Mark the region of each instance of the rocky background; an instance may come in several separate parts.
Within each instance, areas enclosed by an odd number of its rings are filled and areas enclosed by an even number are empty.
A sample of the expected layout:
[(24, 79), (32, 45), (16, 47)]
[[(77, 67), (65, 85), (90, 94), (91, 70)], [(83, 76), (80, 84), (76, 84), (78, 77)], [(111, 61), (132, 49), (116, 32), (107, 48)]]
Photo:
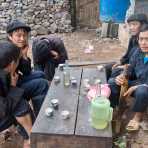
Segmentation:
[(6, 34), (5, 30), (8, 23), (9, 22), (14, 19), (19, 19), (25, 22), (32, 28), (31, 35), (33, 36), (42, 35), (46, 35), (50, 33), (61, 32), (70, 32), (72, 31), (71, 20), (70, 9), (69, 0), (0, 0), (0, 39), (1, 39), (5, 38)]

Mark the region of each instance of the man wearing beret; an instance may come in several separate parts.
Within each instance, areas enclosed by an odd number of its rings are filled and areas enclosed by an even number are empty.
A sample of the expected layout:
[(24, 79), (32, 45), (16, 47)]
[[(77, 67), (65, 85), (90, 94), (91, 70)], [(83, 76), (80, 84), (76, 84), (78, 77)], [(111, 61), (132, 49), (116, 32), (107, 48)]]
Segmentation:
[(31, 60), (28, 56), (28, 48), (29, 50), (28, 41), (29, 33), (31, 30), (31, 28), (23, 22), (18, 20), (12, 20), (8, 25), (6, 30), (7, 32), (9, 41), (11, 42), (21, 49), (21, 56), (19, 62), (19, 64), (17, 68), (17, 72), (19, 73), (19, 79), (17, 85), (25, 90), (25, 99), (26, 97), (29, 101), (31, 98), (33, 105), (34, 110), (36, 117), (38, 114), (40, 109), (46, 94), (49, 86), (48, 83), (49, 82), (45, 79), (43, 78), (45, 77), (44, 73), (40, 71), (36, 71), (32, 72), (31, 65)]

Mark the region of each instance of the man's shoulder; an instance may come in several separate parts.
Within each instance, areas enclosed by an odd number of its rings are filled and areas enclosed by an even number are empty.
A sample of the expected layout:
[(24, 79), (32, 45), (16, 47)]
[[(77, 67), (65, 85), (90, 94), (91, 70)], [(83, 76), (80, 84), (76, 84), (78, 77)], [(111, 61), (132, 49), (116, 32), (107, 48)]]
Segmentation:
[(130, 61), (138, 62), (142, 59), (143, 55), (140, 48), (137, 48), (137, 49), (133, 54)]
[(34, 43), (38, 42), (41, 38), (42, 37), (35, 37), (32, 39), (33, 43)]
[(133, 56), (137, 56), (141, 54), (141, 52), (140, 48), (135, 48), (133, 49), (134, 51)]

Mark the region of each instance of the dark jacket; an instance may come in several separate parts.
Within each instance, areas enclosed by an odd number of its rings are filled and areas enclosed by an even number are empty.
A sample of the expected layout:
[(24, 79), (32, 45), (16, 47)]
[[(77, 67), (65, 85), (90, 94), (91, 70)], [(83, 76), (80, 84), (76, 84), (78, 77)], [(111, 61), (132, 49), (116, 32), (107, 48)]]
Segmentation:
[(136, 82), (135, 85), (138, 84), (147, 84), (148, 86), (148, 61), (145, 65), (144, 62), (144, 54), (139, 48), (134, 54), (130, 60), (129, 65), (130, 63), (129, 72), (129, 80)]
[(132, 36), (129, 41), (128, 49), (127, 50), (123, 57), (120, 59), (120, 61), (122, 65), (127, 64), (128, 64), (131, 57), (134, 53), (135, 51), (138, 47), (138, 43), (137, 36)]
[(23, 75), (24, 76), (29, 75), (30, 74), (32, 69), (31, 66), (31, 59), (29, 57), (26, 59), (25, 60), (22, 56), (19, 61), (19, 66), (18, 64), (17, 70), (19, 70)]
[(0, 70), (0, 118), (2, 118), (12, 113), (10, 112), (13, 111), (20, 100), (23, 96), (24, 94), (24, 90), (23, 90), (19, 88), (10, 86), (10, 75), (6, 72), (2, 70)]
[[(33, 42), (32, 48), (33, 54), (34, 63), (37, 64), (35, 63), (37, 62), (35, 62), (37, 58), (36, 55), (40, 56), (38, 57), (43, 57), (43, 58), (56, 64), (63, 63), (68, 59), (68, 55), (63, 42), (59, 37), (56, 37), (52, 35), (47, 36), (49, 37), (36, 38)], [(47, 51), (43, 51), (43, 53), (41, 50), (37, 50), (37, 43), (42, 40), (46, 40), (44, 41), (48, 42), (48, 46)], [(49, 54), (50, 52), (50, 50), (52, 50), (56, 51), (59, 55), (59, 59), (53, 59), (53, 57)], [(35, 52), (40, 52), (40, 54), (39, 55)], [(47, 58), (44, 56), (48, 55), (48, 57)], [(38, 64), (44, 64), (42, 63), (37, 63)], [(45, 62), (47, 62), (46, 60)]]

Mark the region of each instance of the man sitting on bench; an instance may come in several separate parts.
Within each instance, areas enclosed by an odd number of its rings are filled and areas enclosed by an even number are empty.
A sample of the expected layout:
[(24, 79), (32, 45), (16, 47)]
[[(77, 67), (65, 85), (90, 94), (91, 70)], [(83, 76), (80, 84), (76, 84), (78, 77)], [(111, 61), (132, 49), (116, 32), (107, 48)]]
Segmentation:
[(27, 134), (27, 138), (25, 139), (24, 140), (24, 148), (29, 148), (30, 146), (30, 135), (32, 126), (32, 122), (30, 114), (30, 107), (28, 103), (24, 98), (24, 93), (23, 89), (16, 87), (18, 76), (16, 72), (16, 68), (18, 64), (20, 53), (20, 49), (13, 44), (9, 42), (1, 42), (0, 45), (0, 132), (3, 131), (8, 128), (13, 124), (18, 124), (23, 127)]
[(53, 77), (55, 73), (55, 69), (58, 65), (59, 64), (65, 63), (65, 60), (69, 59), (68, 58), (67, 52), (64, 45), (63, 41), (58, 37), (51, 35), (47, 36), (49, 37), (38, 38), (34, 40), (32, 46), (32, 50), (34, 62), (35, 69), (38, 70), (44, 71), (47, 79), (50, 81), (48, 82), (52, 81)]
[(22, 22), (18, 20), (13, 20), (7, 25), (7, 29), (6, 29), (8, 36), (8, 40), (14, 44), (19, 48), (21, 49), (21, 56), (19, 60), (19, 64), (17, 68), (17, 70), (19, 73), (19, 78), (17, 84), (17, 86), (24, 89), (25, 93), (25, 99), (29, 100), (31, 99), (33, 106), (35, 115), (37, 116), (40, 110), (42, 104), (47, 93), (49, 87), (48, 82), (45, 78), (45, 74), (41, 71), (32, 71), (31, 64), (31, 60), (28, 56), (29, 45), (28, 44), (29, 37), (29, 33), (31, 30), (31, 28), (23, 22)]
[[(133, 118), (130, 121), (127, 126), (127, 130), (131, 131), (138, 130), (139, 128), (139, 126), (143, 116), (143, 114), (148, 106), (148, 25), (146, 25), (141, 28), (138, 38), (139, 46), (139, 47), (130, 60), (129, 65), (130, 63), (128, 74), (129, 79), (128, 81), (129, 89), (125, 92), (124, 96), (134, 96), (135, 99), (134, 104), (132, 109), (134, 113), (135, 113)], [(125, 81), (125, 77), (121, 74), (120, 75), (116, 77), (109, 80), (109, 85), (111, 89), (111, 94), (110, 98), (111, 104), (112, 107), (116, 107), (119, 103), (120, 87)]]
[(134, 14), (130, 16), (127, 20), (129, 31), (129, 32), (131, 36), (130, 40), (129, 41), (128, 48), (126, 52), (122, 58), (120, 59), (120, 63), (116, 64), (110, 64), (106, 65), (107, 80), (111, 77), (115, 77), (119, 75), (123, 70), (125, 64), (129, 64), (129, 61), (133, 54), (137, 49), (138, 45), (138, 41), (137, 37), (141, 27), (145, 24), (148, 23), (148, 19), (146, 15), (144, 14)]

